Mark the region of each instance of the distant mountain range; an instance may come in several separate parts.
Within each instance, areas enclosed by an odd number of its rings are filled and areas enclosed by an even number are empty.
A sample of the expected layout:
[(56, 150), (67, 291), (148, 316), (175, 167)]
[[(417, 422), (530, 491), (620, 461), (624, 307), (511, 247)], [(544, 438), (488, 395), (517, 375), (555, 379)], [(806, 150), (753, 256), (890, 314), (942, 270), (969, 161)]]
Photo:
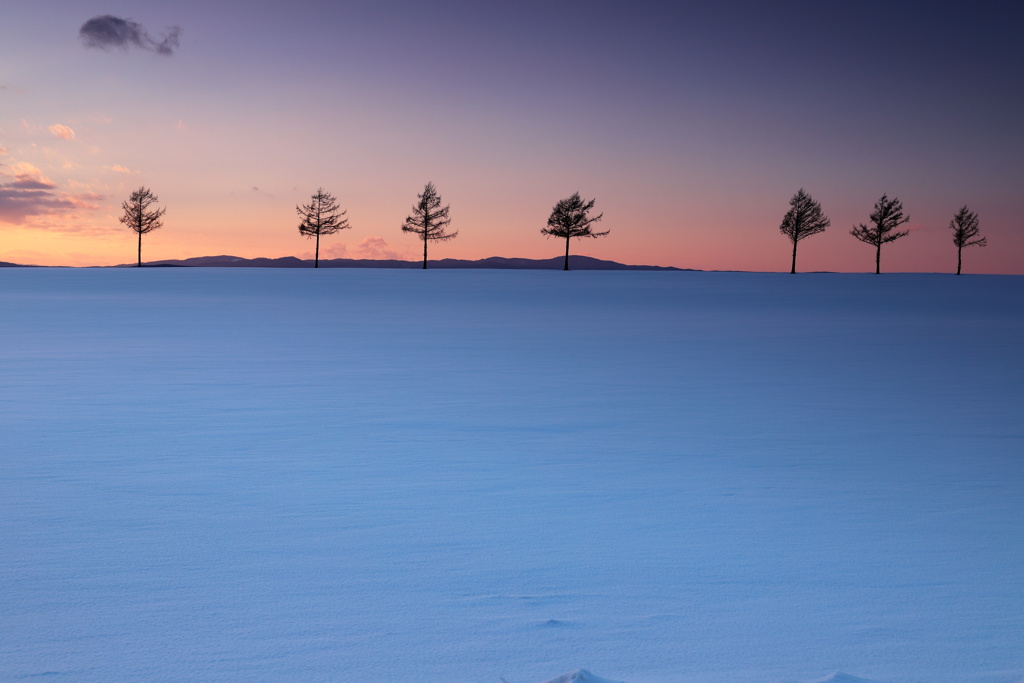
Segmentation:
[[(294, 257), (266, 258), (256, 258), (250, 259), (226, 255), (144, 262), (142, 267), (252, 267), (275, 268), (313, 268), (313, 260)], [(427, 263), (430, 269), (469, 269), (562, 270), (565, 257), (559, 256), (548, 259), (538, 259), (491, 257), (477, 260), (449, 259), (432, 260)], [(320, 268), (392, 268), (413, 269), (422, 268), (422, 261), (409, 261), (393, 259), (320, 259)], [(631, 265), (584, 256), (569, 256), (570, 270), (622, 270), (669, 271), (692, 270), (672, 267), (641, 265)], [(0, 267), (34, 267), (0, 261)], [(135, 267), (134, 262), (110, 267)]]
[[(253, 267), (276, 268), (313, 268), (313, 260), (291, 257), (250, 259), (227, 255), (196, 257), (179, 260), (170, 259), (143, 263), (143, 267)], [(519, 269), (562, 270), (565, 257), (559, 256), (548, 259), (534, 259), (493, 257), (476, 260), (451, 259), (429, 260), (428, 267), (432, 269)], [(414, 269), (422, 267), (422, 261), (410, 261), (391, 259), (341, 259), (321, 259), (318, 265), (322, 268), (399, 268)], [(628, 270), (671, 271), (684, 270), (673, 267), (638, 265), (630, 265), (583, 256), (569, 256), (571, 270)], [(136, 264), (124, 264), (116, 267), (134, 267)]]

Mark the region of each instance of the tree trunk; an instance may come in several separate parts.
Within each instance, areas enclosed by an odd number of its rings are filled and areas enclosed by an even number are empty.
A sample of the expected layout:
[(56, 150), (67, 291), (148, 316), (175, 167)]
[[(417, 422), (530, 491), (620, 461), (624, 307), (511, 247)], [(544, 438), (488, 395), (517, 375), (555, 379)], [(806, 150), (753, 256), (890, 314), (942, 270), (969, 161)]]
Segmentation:
[(424, 232), (423, 240), (424, 244), (423, 263), (422, 269), (427, 269), (427, 246), (428, 241), (425, 233)]
[(880, 261), (881, 243), (878, 243), (876, 249), (876, 274), (880, 274)]
[(792, 263), (791, 270), (791, 274), (796, 274), (796, 265), (797, 245), (797, 241), (795, 238), (793, 241)]
[(958, 246), (958, 257), (957, 270), (956, 274), (959, 275), (961, 274), (962, 251), (962, 247)]
[(314, 267), (318, 269), (319, 242), (320, 235), (317, 231), (316, 237), (315, 256), (315, 260)]
[(568, 272), (569, 268), (569, 247), (570, 239), (567, 235), (566, 240), (566, 246), (565, 253), (564, 266), (563, 270)]
[(138, 254), (137, 267), (141, 267), (141, 254), (142, 234), (141, 230), (138, 234)]

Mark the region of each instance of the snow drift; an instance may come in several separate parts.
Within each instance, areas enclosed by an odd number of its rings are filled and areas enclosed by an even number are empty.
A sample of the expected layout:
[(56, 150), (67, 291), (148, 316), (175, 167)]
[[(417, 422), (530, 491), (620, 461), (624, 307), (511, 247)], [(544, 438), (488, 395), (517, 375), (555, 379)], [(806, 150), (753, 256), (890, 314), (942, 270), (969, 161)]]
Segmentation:
[(558, 676), (547, 681), (544, 683), (620, 683), (596, 676), (585, 669), (580, 670)]

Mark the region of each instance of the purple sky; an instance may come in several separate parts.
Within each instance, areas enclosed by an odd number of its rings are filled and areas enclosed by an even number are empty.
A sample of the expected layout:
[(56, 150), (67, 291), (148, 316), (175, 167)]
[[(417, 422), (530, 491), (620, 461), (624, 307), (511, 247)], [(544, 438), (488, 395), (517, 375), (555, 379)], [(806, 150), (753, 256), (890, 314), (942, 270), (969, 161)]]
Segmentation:
[[(802, 186), (821, 202), (833, 226), (799, 245), (801, 270), (872, 271), (873, 251), (847, 234), (884, 192), (903, 200), (913, 233), (883, 249), (883, 271), (952, 271), (956, 256), (947, 225), (964, 203), (979, 213), (989, 247), (964, 253), (964, 272), (1024, 273), (1024, 161), (1022, 49), (1015, 17), (995, 3), (945, 8), (926, 3), (493, 3), (157, 2), (54, 0), (6, 6), (0, 35), (0, 260), (74, 265), (133, 261), (133, 236), (117, 222), (121, 201), (140, 184), (152, 187), (168, 210), (164, 229), (145, 237), (144, 259), (232, 253), (243, 256), (307, 255), (313, 246), (298, 234), (294, 208), (320, 186), (337, 194), (354, 228), (323, 242), (322, 256), (415, 258), (420, 247), (398, 228), (424, 184), (432, 180), (451, 209), (459, 238), (431, 250), (431, 257), (558, 256), (561, 246), (539, 234), (555, 201), (576, 192), (596, 199), (610, 236), (573, 245), (574, 252), (623, 261), (713, 269), (788, 270), (790, 247), (777, 228), (792, 195)], [(83, 23), (101, 14), (134, 20), (144, 35), (125, 49), (88, 47), (78, 36)], [(178, 47), (157, 48), (179, 26)]]

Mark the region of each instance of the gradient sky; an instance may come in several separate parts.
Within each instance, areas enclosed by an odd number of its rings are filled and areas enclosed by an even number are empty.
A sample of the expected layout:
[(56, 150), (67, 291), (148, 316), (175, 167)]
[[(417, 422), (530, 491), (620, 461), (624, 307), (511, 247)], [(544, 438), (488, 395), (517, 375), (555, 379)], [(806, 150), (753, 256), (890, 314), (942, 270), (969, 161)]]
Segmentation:
[[(947, 225), (964, 203), (979, 213), (989, 247), (965, 250), (964, 272), (1024, 274), (1024, 54), (1017, 18), (1007, 3), (755, 2), (520, 2), (516, 3), (267, 1), (43, 0), (4, 4), (0, 34), (0, 260), (36, 264), (97, 265), (134, 262), (135, 235), (118, 223), (121, 202), (140, 184), (152, 188), (167, 211), (164, 228), (144, 237), (143, 260), (222, 254), (257, 256), (311, 255), (313, 244), (299, 235), (294, 207), (321, 186), (337, 195), (354, 229), (323, 239), (321, 257), (418, 257), (420, 242), (399, 227), (427, 180), (450, 205), (457, 240), (431, 246), (431, 258), (553, 257), (563, 246), (539, 234), (555, 201), (576, 192), (597, 200), (609, 237), (573, 243), (573, 252), (626, 262), (708, 269), (789, 271), (790, 245), (777, 229), (791, 197), (801, 186), (820, 201), (833, 226), (800, 244), (800, 270), (873, 271), (873, 249), (849, 236), (883, 192), (900, 197), (910, 218), (911, 236), (882, 248), (882, 271), (955, 271), (956, 256)], [(140, 48), (101, 50), (84, 46), (78, 30), (89, 18), (105, 14), (134, 19), (157, 39), (180, 26), (180, 45), (171, 56)]]

